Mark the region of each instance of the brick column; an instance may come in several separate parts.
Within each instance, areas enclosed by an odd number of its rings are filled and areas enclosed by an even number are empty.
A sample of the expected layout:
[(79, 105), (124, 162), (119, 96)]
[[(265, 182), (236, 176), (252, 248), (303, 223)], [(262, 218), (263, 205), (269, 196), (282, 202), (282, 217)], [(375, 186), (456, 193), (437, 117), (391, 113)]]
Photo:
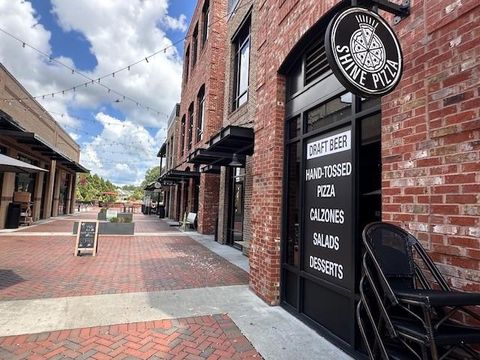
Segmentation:
[(202, 174), (200, 181), (199, 207), (198, 222), (198, 231), (203, 234), (214, 234), (216, 222), (218, 215), (219, 194), (220, 176), (215, 174)]
[(255, 130), (255, 152), (253, 156), (253, 166), (252, 173), (253, 177), (252, 194), (254, 205), (251, 211), (251, 219), (250, 266), (250, 286), (254, 292), (269, 304), (274, 305), (279, 304), (280, 288), (280, 247), (283, 179), (284, 115), (284, 91), (285, 87), (283, 79), (278, 77), (276, 79), (272, 79), (269, 84), (260, 88), (257, 94), (257, 99), (266, 104), (256, 113), (257, 124)]

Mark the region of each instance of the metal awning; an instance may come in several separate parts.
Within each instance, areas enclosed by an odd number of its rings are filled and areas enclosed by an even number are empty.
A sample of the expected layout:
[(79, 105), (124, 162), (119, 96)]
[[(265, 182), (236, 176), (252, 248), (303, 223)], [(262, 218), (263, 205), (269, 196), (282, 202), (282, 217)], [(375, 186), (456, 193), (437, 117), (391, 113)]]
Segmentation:
[(145, 192), (146, 191), (152, 191), (156, 188), (154, 186), (156, 182), (152, 182), (148, 184), (144, 187)]
[(201, 173), (207, 173), (216, 174), (220, 174), (221, 168), (220, 166), (216, 165), (206, 165), (201, 168)]
[(207, 150), (221, 153), (225, 153), (241, 155), (252, 155), (254, 148), (254, 133), (253, 128), (250, 128), (238, 126), (227, 126), (209, 140), (209, 146)]
[[(228, 166), (231, 162), (233, 158), (233, 154), (231, 153), (218, 152), (207, 149), (197, 149), (188, 156), (188, 162), (195, 164), (202, 164), (222, 166)], [(245, 155), (237, 156), (238, 160), (244, 164), (245, 164)]]
[(44, 156), (49, 157), (50, 159), (58, 161), (59, 164), (64, 166), (76, 172), (88, 172), (90, 171), (75, 161), (59, 151), (53, 148), (45, 141), (40, 137), (34, 133), (29, 132), (25, 132), (22, 130), (2, 130), (0, 135), (8, 137), (13, 138), (19, 143), (22, 144), (29, 145), (32, 151), (39, 153)]
[(1, 154), (0, 155), (0, 172), (14, 172), (19, 173), (25, 172), (30, 173), (43, 172), (47, 172), (49, 171), (20, 160)]
[(178, 182), (184, 180), (186, 180), (192, 178), (196, 178), (200, 177), (200, 172), (196, 171), (171, 170), (169, 170), (158, 179), (159, 182), (165, 182), (163, 181), (172, 182)]
[(158, 153), (157, 152), (157, 157), (162, 157), (166, 155), (166, 142), (164, 142), (161, 147)]
[(24, 131), (25, 129), (8, 115), (8, 114), (0, 110), (0, 131), (1, 129), (3, 134), (3, 130), (11, 130)]

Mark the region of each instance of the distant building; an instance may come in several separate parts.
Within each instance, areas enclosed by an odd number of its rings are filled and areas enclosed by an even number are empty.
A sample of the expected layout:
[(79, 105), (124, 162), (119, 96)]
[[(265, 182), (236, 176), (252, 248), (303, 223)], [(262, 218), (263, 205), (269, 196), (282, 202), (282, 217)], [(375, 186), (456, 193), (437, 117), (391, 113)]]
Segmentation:
[(68, 134), (24, 88), (8, 71), (4, 66), (0, 64), (0, 153), (47, 170), (46, 172), (31, 173), (17, 172), (0, 172), (0, 229), (5, 226), (9, 204), (13, 202), (15, 193), (29, 193), (29, 209), (33, 221), (74, 212), (76, 183), (76, 173), (89, 171), (79, 164), (80, 147)]

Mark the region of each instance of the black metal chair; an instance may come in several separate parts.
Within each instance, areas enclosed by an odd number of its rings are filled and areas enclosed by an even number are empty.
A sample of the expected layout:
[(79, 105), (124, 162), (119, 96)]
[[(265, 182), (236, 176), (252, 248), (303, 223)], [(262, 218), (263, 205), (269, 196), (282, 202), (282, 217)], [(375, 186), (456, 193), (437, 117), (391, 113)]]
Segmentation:
[(370, 358), (395, 359), (407, 358), (428, 359), (440, 359), (461, 358), (480, 359), (480, 354), (469, 345), (480, 344), (480, 328), (466, 325), (457, 321), (459, 315), (466, 316), (480, 323), (480, 316), (467, 307), (480, 305), (480, 294), (453, 291), (417, 239), (399, 227), (386, 223), (378, 222), (367, 225), (362, 234), (365, 251), (362, 264), (363, 273), (360, 284), (360, 301), (357, 307), (357, 318), (360, 331)]

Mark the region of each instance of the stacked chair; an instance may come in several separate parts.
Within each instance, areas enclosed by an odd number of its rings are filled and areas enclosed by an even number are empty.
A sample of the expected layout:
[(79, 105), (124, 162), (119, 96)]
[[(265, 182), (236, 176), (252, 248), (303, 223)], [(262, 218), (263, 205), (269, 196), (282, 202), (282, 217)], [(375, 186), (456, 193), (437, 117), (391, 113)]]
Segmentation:
[(360, 300), (357, 307), (357, 320), (366, 351), (371, 359), (431, 359), (435, 360), (454, 359), (480, 359), (479, 347), (480, 341), (480, 293), (467, 293), (452, 290), (424, 249), (416, 238), (399, 227), (387, 223), (377, 222), (366, 226), (362, 234), (365, 251), (362, 261), (362, 277), (360, 283)]

